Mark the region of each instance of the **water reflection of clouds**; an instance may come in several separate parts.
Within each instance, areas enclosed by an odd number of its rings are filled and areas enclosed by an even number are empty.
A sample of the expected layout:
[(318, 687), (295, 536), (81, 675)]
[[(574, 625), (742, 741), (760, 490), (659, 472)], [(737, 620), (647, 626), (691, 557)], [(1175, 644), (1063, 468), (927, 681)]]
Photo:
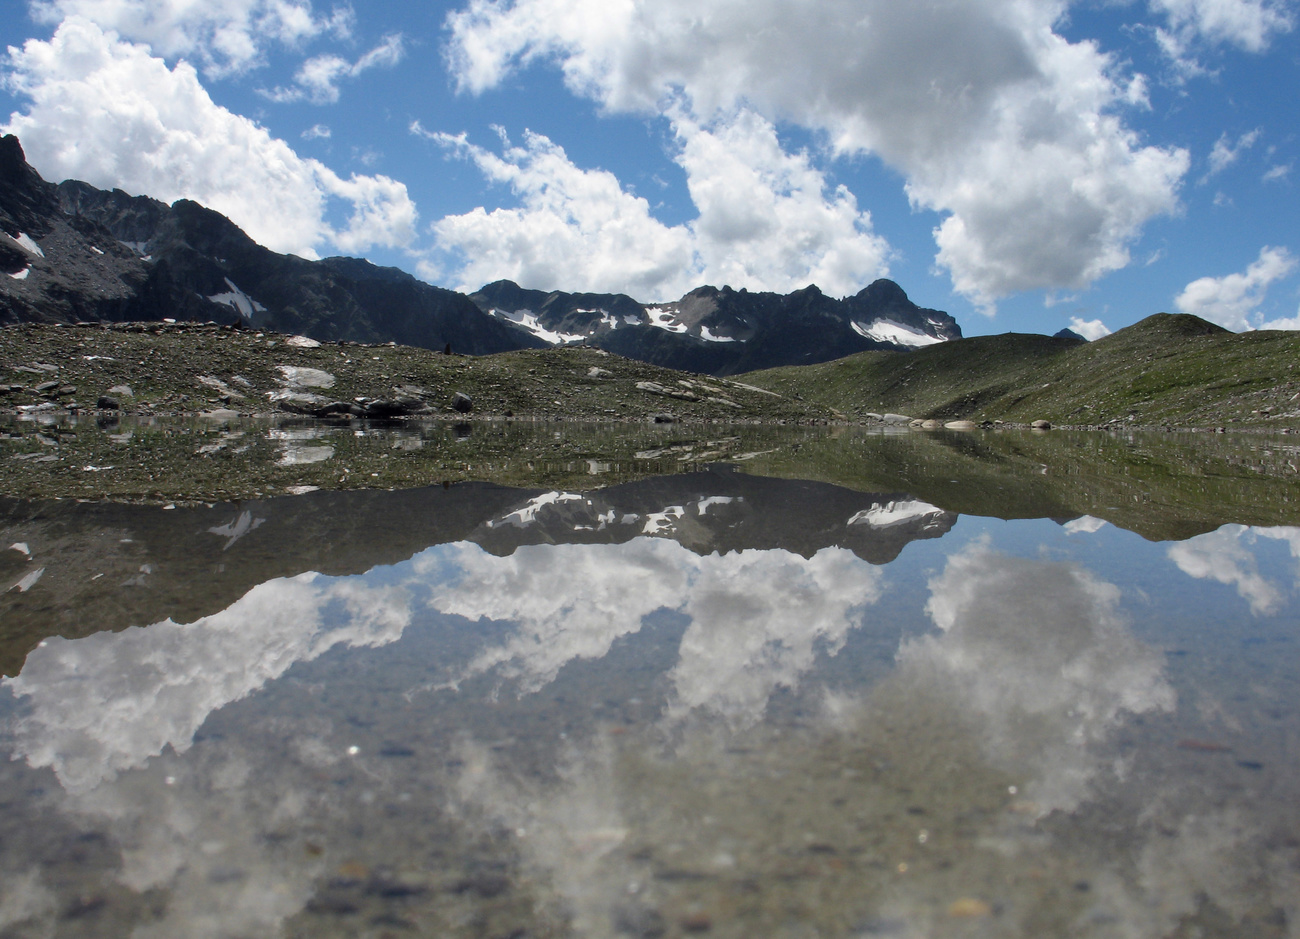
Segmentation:
[(1121, 591), (1075, 565), (1005, 556), (978, 542), (949, 559), (944, 571), (930, 582), (931, 596), (925, 608), (941, 632), (905, 642), (899, 652), (899, 676), (919, 686), (931, 685), (956, 701), (955, 711), (978, 718), (989, 755), (1015, 771), (1034, 777), (1035, 799), (1044, 810), (1072, 808), (1085, 795), (1087, 784), (1098, 768), (1090, 747), (1104, 740), (1127, 715), (1174, 710), (1175, 694), (1162, 675), (1163, 656), (1133, 636), (1117, 610)]
[(29, 655), (20, 675), (3, 681), (15, 695), (27, 698), (28, 712), (16, 727), (17, 750), (32, 767), (51, 766), (69, 792), (83, 792), (171, 747), (181, 753), (189, 747), (195, 732), (211, 712), (243, 697), (284, 673), (295, 662), (311, 660), (336, 645), (375, 646), (396, 640), (411, 619), (404, 592), (370, 588), (356, 580), (328, 580), (311, 574), (260, 584), (226, 610), (184, 626), (168, 621), (115, 633), (100, 633), (76, 640), (49, 638)]
[[(1067, 934), (1060, 910), (1075, 898), (1075, 877), (1092, 885), (1073, 925), (1080, 935), (1164, 936), (1208, 902), (1239, 926), (1261, 892), (1287, 910), (1300, 908), (1300, 888), (1264, 838), (1270, 830), (1264, 808), (1209, 805), (1199, 779), (1187, 785), (1163, 759), (1116, 749), (1114, 737), (1132, 716), (1168, 713), (1176, 703), (1159, 654), (1133, 637), (1119, 610), (1120, 591), (1077, 565), (1005, 556), (979, 542), (951, 556), (928, 584), (932, 633), (900, 643), (895, 669), (875, 685), (827, 695), (838, 715), (794, 734), (757, 722), (774, 688), (812, 682), (818, 649), (836, 653), (884, 590), (883, 571), (836, 547), (807, 559), (779, 550), (700, 556), (661, 538), (621, 544), (529, 547), (502, 558), (465, 543), (434, 548), (383, 575), (389, 586), (309, 576), (263, 584), (225, 612), (184, 627), (171, 623), (40, 647), (10, 686), (29, 706), (16, 738), (32, 766), (54, 766), (76, 811), (107, 820), (124, 861), (116, 877), (133, 890), (169, 890), (164, 916), (136, 935), (271, 935), (319, 889), (326, 860), (290, 854), (267, 833), (310, 823), (334, 839), (327, 856), (336, 867), (349, 809), (339, 789), (309, 770), (346, 761), (323, 715), (270, 712), (288, 748), (257, 746), (260, 725), (184, 752), (206, 714), (336, 645), (375, 646), (397, 639), (415, 614), (407, 592), (443, 612), (510, 623), (508, 638), (480, 649), (460, 677), (495, 672), (532, 691), (556, 680), (569, 661), (600, 659), (658, 609), (690, 618), (668, 680), (668, 715), (699, 718), (673, 722), (673, 746), (665, 747), (662, 722), (573, 737), (542, 771), (469, 721), (448, 765), (447, 811), (459, 820), (487, 818), (526, 861), (542, 909), (552, 907), (574, 936), (673, 932), (672, 904), (697, 888), (733, 897), (754, 883), (832, 924), (898, 924), (897, 935), (958, 936), (995, 926), (1001, 935)], [(946, 915), (947, 891), (1015, 880), (997, 920), (970, 922)], [(56, 909), (49, 888), (18, 870), (0, 896), (0, 917)], [(923, 825), (933, 851), (951, 850), (946, 868), (916, 863), (906, 880), (895, 877), (895, 862), (916, 850)], [(1300, 528), (1226, 532), (1239, 549), (1255, 537), (1283, 540), (1300, 557)], [(793, 864), (819, 865), (826, 857), (849, 861), (809, 879), (788, 877)], [(1033, 884), (1046, 870), (1068, 878), (1057, 892)], [(956, 850), (945, 826), (964, 830)], [(812, 832), (823, 855), (804, 851)]]
[[(722, 747), (715, 722), (687, 721), (667, 752), (655, 744), (655, 728), (639, 744), (620, 735), (580, 741), (561, 757), (554, 777), (523, 775), (483, 743), (465, 743), (457, 793), (462, 805), (517, 833), (522, 853), (573, 916), (575, 935), (596, 937), (658, 924), (656, 908), (671, 909), (675, 887), (656, 879), (639, 857), (653, 857), (656, 869), (676, 870), (705, 909), (712, 889), (725, 897), (761, 881), (770, 905), (800, 911), (808, 934), (849, 921), (889, 925), (890, 935), (966, 936), (975, 925), (943, 913), (945, 892), (986, 881), (1028, 883), (1081, 845), (1053, 844), (1053, 838), (1090, 838), (1068, 818), (1085, 800), (1104, 800), (1128, 769), (1106, 743), (1131, 716), (1172, 711), (1176, 696), (1163, 675), (1163, 656), (1133, 637), (1118, 610), (1120, 591), (1075, 565), (1009, 557), (977, 544), (949, 558), (943, 572), (931, 579), (928, 610), (938, 632), (901, 643), (894, 672), (869, 689), (828, 695), (828, 720), (791, 735), (762, 725), (732, 726)], [(685, 636), (676, 674), (681, 705), (696, 703), (684, 689), (697, 690), (716, 716), (731, 717), (704, 688), (711, 675), (729, 703), (759, 700), (731, 682), (768, 649), (767, 617), (788, 623), (776, 630), (787, 649), (808, 648), (792, 636), (801, 620), (831, 622), (878, 591), (878, 582), (849, 592), (854, 567), (835, 552), (822, 552), (797, 575), (769, 552), (750, 552), (696, 573), (693, 598), (683, 607), (699, 624), (722, 623), (704, 644)], [(1108, 867), (1073, 869), (1096, 885), (1096, 921), (1145, 926), (1124, 935), (1164, 936), (1175, 926), (1184, 898), (1241, 881), (1193, 867), (1199, 829), (1163, 863), (1133, 828), (1144, 877), (1136, 884), (1108, 876)], [(1059, 896), (1034, 888), (1011, 899), (996, 924), (1000, 935), (1042, 935), (1043, 922), (1060, 922)], [(894, 877), (896, 861), (916, 854), (918, 842), (948, 840), (952, 825), (965, 827), (972, 845), (938, 866), (918, 862), (906, 879)], [(783, 877), (813, 837), (824, 858), (880, 858), (880, 863), (825, 869), (814, 882)], [(1242, 839), (1211, 825), (1225, 843), (1213, 845), (1217, 864), (1243, 850)], [(1059, 812), (1052, 837), (1032, 821)], [(801, 618), (810, 591), (830, 591)], [(1158, 893), (1178, 887), (1169, 911)], [(700, 681), (680, 681), (687, 661)], [(1019, 782), (1019, 794), (1007, 795), (1007, 781)], [(843, 635), (824, 628), (826, 642)], [(1133, 807), (1105, 804), (1118, 814)]]
[[(518, 624), (508, 641), (480, 652), (460, 675), (460, 680), (495, 669), (504, 677), (517, 678), (523, 691), (535, 691), (554, 680), (565, 663), (602, 658), (618, 638), (637, 632), (646, 616), (658, 610), (682, 611), (692, 620), (680, 644), (678, 663), (669, 675), (678, 712), (701, 708), (741, 722), (757, 720), (775, 688), (796, 686), (799, 675), (813, 665), (817, 648), (838, 652), (861, 609), (879, 598), (882, 573), (843, 548), (825, 548), (809, 559), (781, 550), (757, 550), (700, 556), (672, 541), (643, 538), (620, 545), (568, 545), (521, 548), (503, 559), (466, 544), (453, 546), (455, 579), (436, 591), (431, 604), (441, 612)], [(429, 557), (418, 564), (428, 571), (442, 558)]]
[(1284, 594), (1281, 588), (1260, 574), (1254, 546), (1259, 538), (1288, 542), (1292, 557), (1300, 559), (1300, 527), (1276, 527), (1270, 528), (1226, 525), (1216, 530), (1169, 546), (1166, 553), (1181, 571), (1194, 578), (1212, 580), (1235, 587), (1239, 595), (1248, 602), (1253, 613), (1263, 615), (1275, 614), (1282, 605)]

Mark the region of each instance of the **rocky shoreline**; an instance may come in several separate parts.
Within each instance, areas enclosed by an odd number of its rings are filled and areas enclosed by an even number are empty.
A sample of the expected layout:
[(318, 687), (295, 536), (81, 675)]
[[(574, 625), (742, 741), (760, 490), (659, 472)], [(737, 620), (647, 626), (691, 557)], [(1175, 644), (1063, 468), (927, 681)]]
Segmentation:
[(534, 350), (473, 357), (393, 344), (321, 343), (307, 338), (208, 323), (129, 323), (125, 324), (25, 325), (0, 329), (0, 409), (17, 413), (114, 411), (139, 415), (259, 415), (287, 413), (320, 418), (507, 418), (648, 421), (804, 422), (836, 419), (834, 410), (727, 379), (672, 371), (585, 348)]
[(815, 424), (883, 425), (928, 430), (966, 431), (999, 427), (1067, 430), (1291, 433), (1290, 427), (1230, 427), (1218, 422), (1150, 424), (1118, 419), (1098, 424), (1054, 423), (1044, 420), (943, 420), (857, 410), (851, 416), (836, 408), (738, 380), (673, 371), (582, 347), (467, 356), (394, 344), (322, 343), (306, 338), (213, 323), (151, 322), (143, 323), (11, 326), (0, 330), (0, 414), (116, 413), (146, 416), (264, 417), (279, 414), (325, 419), (572, 420), (607, 422)]

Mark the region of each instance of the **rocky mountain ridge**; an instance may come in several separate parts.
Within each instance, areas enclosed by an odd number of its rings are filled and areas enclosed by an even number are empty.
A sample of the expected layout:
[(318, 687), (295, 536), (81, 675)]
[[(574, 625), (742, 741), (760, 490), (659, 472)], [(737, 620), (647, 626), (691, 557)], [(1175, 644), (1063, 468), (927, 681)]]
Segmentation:
[(583, 343), (635, 359), (682, 370), (724, 375), (787, 364), (814, 364), (873, 349), (915, 349), (962, 337), (960, 328), (949, 314), (916, 306), (896, 283), (881, 278), (853, 296), (835, 300), (813, 285), (787, 295), (703, 286), (672, 302), (647, 304), (625, 295), (531, 291), (509, 281), (497, 281), (469, 296), (485, 313), (516, 324), (553, 345)]
[(147, 196), (132, 196), (119, 190), (103, 191), (81, 181), (46, 182), (27, 164), (17, 137), (0, 139), (0, 231), (0, 320), (0, 324), (184, 320), (209, 321), (306, 336), (323, 341), (389, 342), (478, 354), (542, 347), (545, 343), (484, 315), (462, 294), (425, 284), (402, 271), (351, 258), (329, 258), (317, 261), (279, 254), (257, 244), (227, 218), (190, 200), (180, 200), (169, 206)]
[(897, 284), (881, 279), (854, 296), (837, 301), (811, 286), (787, 295), (702, 286), (673, 302), (649, 305), (621, 295), (533, 291), (502, 280), (468, 296), (426, 284), (403, 271), (344, 256), (312, 261), (262, 248), (226, 217), (189, 200), (167, 203), (70, 180), (56, 185), (43, 180), (27, 162), (17, 137), (6, 136), (0, 145), (0, 275), (0, 324), (185, 320), (231, 324), (331, 341), (387, 342), (474, 354), (563, 345), (588, 345), (651, 364), (720, 375), (779, 365), (819, 363), (868, 349), (906, 350), (961, 337), (960, 328), (948, 313), (916, 307)]

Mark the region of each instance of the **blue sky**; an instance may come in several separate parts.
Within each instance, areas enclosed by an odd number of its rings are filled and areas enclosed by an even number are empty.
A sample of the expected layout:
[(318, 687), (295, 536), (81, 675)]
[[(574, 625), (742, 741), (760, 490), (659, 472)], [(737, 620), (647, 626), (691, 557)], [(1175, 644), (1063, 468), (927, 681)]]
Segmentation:
[(165, 199), (193, 198), (223, 212), (269, 248), (308, 256), (361, 255), (448, 287), (470, 290), (503, 276), (538, 289), (624, 291), (643, 301), (670, 300), (703, 283), (786, 292), (813, 283), (840, 297), (888, 275), (921, 304), (952, 312), (967, 334), (1075, 328), (1093, 338), (1159, 311), (1190, 311), (1234, 329), (1300, 327), (1300, 5), (1294, 0), (698, 0), (516, 0), (332, 5), (306, 0), (0, 0), (0, 39), (8, 51), (0, 71), (0, 116), (46, 179), (79, 178)]

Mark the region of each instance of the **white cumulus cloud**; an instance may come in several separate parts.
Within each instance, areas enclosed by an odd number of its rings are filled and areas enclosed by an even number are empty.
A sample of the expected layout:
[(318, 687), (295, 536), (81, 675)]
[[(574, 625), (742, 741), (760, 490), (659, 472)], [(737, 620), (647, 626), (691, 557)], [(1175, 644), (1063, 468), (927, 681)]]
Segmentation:
[(507, 278), (536, 289), (620, 290), (642, 295), (654, 293), (693, 266), (689, 232), (683, 226), (667, 227), (652, 217), (647, 200), (625, 192), (612, 172), (575, 166), (561, 147), (542, 135), (527, 133), (520, 147), (505, 141), (500, 155), (469, 143), (465, 137), (434, 134), (433, 138), (459, 155), (471, 160), (489, 181), (509, 187), (521, 203), (518, 208), (476, 209), (466, 214), (445, 217), (432, 226), (439, 247), (463, 258), (453, 273), (462, 289), (475, 289), (492, 280)]
[(1094, 341), (1111, 334), (1111, 330), (1099, 319), (1085, 320), (1077, 316), (1070, 319), (1070, 329), (1088, 341)]
[(294, 85), (261, 91), (264, 96), (278, 103), (285, 103), (305, 100), (313, 104), (335, 104), (340, 98), (339, 82), (346, 78), (354, 78), (373, 68), (394, 66), (404, 57), (404, 39), (399, 33), (384, 37), (383, 42), (353, 62), (336, 55), (326, 54), (308, 59), (294, 75)]
[(770, 122), (788, 121), (820, 133), (830, 155), (874, 153), (903, 174), (913, 204), (945, 216), (936, 231), (939, 264), (949, 271), (957, 289), (989, 308), (998, 297), (1026, 289), (1082, 286), (1129, 262), (1128, 248), (1149, 218), (1177, 208), (1177, 189), (1189, 163), (1186, 150), (1149, 147), (1118, 116), (1125, 108), (1146, 106), (1141, 76), (1124, 77), (1117, 62), (1089, 42), (1070, 43), (1052, 30), (1065, 4), (1019, 0), (955, 0), (939, 15), (928, 5), (869, 0), (832, 0), (812, 5), (776, 0), (626, 0), (615, 5), (599, 0), (475, 0), (449, 17), (448, 64), (460, 88), (474, 93), (496, 86), (515, 70), (537, 61), (556, 62), (573, 92), (595, 99), (609, 111), (669, 114), (680, 109), (701, 127), (746, 108)]
[(353, 16), (349, 7), (338, 7), (328, 15), (316, 15), (309, 0), (223, 0), (214, 4), (188, 0), (34, 0), (29, 5), (36, 20), (55, 25), (70, 17), (85, 19), (130, 41), (146, 43), (160, 56), (196, 58), (203, 66), (204, 73), (214, 76), (246, 71), (261, 65), (268, 46), (275, 43), (293, 47), (325, 33), (346, 37), (350, 32)]
[(1243, 152), (1252, 147), (1258, 140), (1261, 132), (1258, 128), (1240, 136), (1234, 144), (1226, 133), (1222, 134), (1213, 147), (1208, 160), (1209, 166), (1206, 174), (1200, 181), (1203, 185), (1211, 177), (1218, 174), (1238, 160)]
[(679, 114), (674, 121), (678, 154), (698, 216), (686, 225), (667, 226), (653, 217), (648, 201), (624, 190), (613, 173), (577, 167), (560, 146), (540, 134), (528, 133), (519, 147), (504, 139), (500, 155), (469, 143), (464, 135), (431, 134), (414, 124), (412, 129), (473, 162), (489, 181), (509, 187), (520, 203), (516, 208), (482, 209), (442, 219), (432, 226), (440, 249), (464, 259), (456, 273), (463, 289), (474, 289), (491, 280), (508, 278), (534, 288), (629, 292), (648, 299), (672, 299), (702, 282), (787, 291), (815, 283), (832, 294), (851, 294), (887, 272), (888, 244), (871, 231), (871, 219), (845, 187), (831, 187), (806, 153), (786, 153), (772, 124), (749, 110), (705, 126)]
[[(1255, 312), (1272, 284), (1288, 276), (1295, 270), (1297, 261), (1285, 247), (1266, 247), (1262, 248), (1259, 257), (1243, 272), (1217, 277), (1202, 277), (1188, 284), (1173, 302), (1179, 311), (1196, 315), (1233, 330), (1248, 330), (1260, 325)], [(1286, 325), (1288, 320), (1262, 324), (1266, 328), (1293, 328)]]
[(1151, 8), (1167, 18), (1168, 28), (1159, 28), (1156, 32), (1159, 45), (1184, 75), (1191, 76), (1204, 70), (1194, 56), (1201, 48), (1230, 45), (1252, 53), (1264, 52), (1276, 34), (1288, 32), (1294, 27), (1294, 16), (1286, 0), (1151, 0)]
[[(320, 247), (354, 253), (376, 245), (405, 246), (415, 237), (416, 211), (404, 185), (382, 175), (341, 177), (318, 161), (300, 158), (289, 146), (252, 121), (216, 105), (200, 83), (197, 72), (183, 60), (171, 69), (145, 46), (126, 42), (82, 18), (66, 20), (49, 41), (32, 40), (10, 53), (9, 88), (31, 102), (25, 112), (14, 113), (2, 130), (20, 137), (29, 160), (48, 179), (78, 178), (101, 187), (115, 187), (169, 201), (188, 197), (226, 215), (258, 242), (277, 251), (314, 257)], [(338, 207), (349, 217), (334, 225), (328, 216)]]

